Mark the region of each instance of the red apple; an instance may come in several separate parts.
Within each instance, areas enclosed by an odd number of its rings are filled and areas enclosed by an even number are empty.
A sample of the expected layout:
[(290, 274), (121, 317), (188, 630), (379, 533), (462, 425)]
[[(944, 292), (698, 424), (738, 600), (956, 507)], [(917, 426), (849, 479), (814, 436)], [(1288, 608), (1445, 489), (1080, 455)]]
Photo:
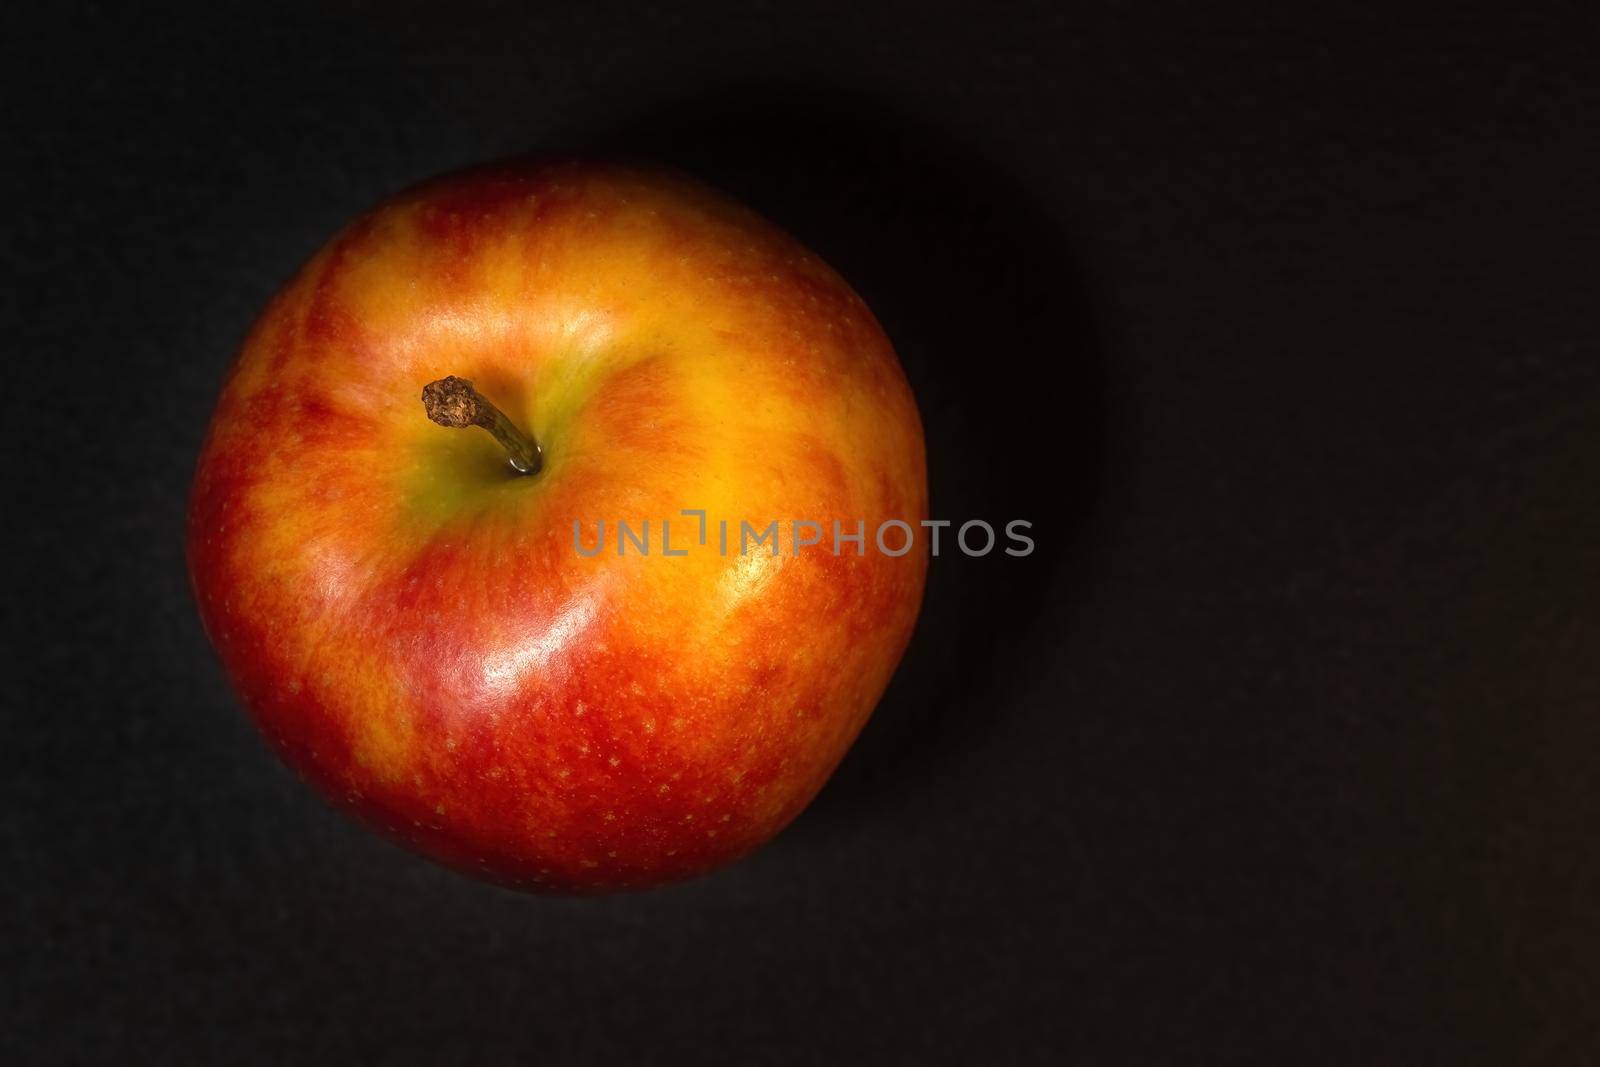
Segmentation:
[[(871, 714), (905, 648), (920, 604), (927, 558), (921, 540), (903, 556), (879, 550), (873, 534), (886, 519), (916, 525), (926, 514), (924, 447), (916, 405), (888, 340), (859, 297), (812, 253), (744, 207), (681, 175), (585, 162), (503, 164), (441, 179), (395, 197), (345, 229), (276, 296), (250, 334), (224, 387), (198, 466), (187, 530), (190, 569), (204, 624), (244, 702), (279, 753), (334, 803), (427, 857), (496, 882), (549, 891), (589, 891), (661, 884), (722, 866), (772, 837), (814, 797)], [(650, 526), (650, 554), (617, 542), (617, 522)], [(739, 547), (742, 522), (761, 532), (777, 520), (780, 543)], [(834, 522), (866, 541), (833, 543)], [(898, 551), (904, 533), (889, 527), (884, 544)]]

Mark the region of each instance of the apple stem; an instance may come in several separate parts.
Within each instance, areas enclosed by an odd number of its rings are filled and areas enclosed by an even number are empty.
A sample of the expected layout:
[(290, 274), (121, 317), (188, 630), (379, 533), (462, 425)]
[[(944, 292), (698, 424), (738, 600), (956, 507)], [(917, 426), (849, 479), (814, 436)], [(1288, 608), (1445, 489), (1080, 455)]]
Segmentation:
[(520, 474), (536, 474), (542, 466), (542, 452), (536, 440), (521, 430), (501, 411), (475, 389), (470, 381), (456, 376), (448, 376), (424, 386), (422, 397), (427, 416), (436, 424), (451, 428), (478, 426), (488, 431), (506, 450), (511, 467)]

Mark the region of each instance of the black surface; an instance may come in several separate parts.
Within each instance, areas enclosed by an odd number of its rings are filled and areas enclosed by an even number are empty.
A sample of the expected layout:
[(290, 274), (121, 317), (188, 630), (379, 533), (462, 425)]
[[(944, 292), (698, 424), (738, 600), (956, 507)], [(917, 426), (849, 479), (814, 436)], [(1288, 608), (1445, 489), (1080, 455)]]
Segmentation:
[[(3, 290), (9, 533), (0, 890), (0, 1058), (9, 1063), (558, 1063), (1580, 1064), (1598, 1059), (1600, 757), (1600, 243), (1597, 39), (1581, 2), (1485, 5), (1029, 4), (940, 13), (924, 5), (487, 8), (464, 2), (432, 7), (65, 4), (4, 12)], [(1041, 550), (1031, 560), (940, 560), (915, 645), (876, 719), (816, 806), (774, 845), (725, 874), (653, 894), (579, 901), (522, 897), (438, 871), (342, 821), (273, 760), (237, 708), (196, 621), (183, 572), (180, 523), (193, 458), (230, 353), (274, 288), (346, 219), (401, 185), (485, 157), (571, 146), (619, 147), (683, 162), (786, 224), (854, 281), (895, 339), (924, 409), (938, 514), (1036, 520)]]

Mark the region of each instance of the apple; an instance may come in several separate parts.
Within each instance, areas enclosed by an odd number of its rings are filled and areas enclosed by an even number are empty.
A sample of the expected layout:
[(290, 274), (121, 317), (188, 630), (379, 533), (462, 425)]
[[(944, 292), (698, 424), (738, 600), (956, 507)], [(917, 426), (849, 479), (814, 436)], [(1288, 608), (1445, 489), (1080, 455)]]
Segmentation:
[[(927, 515), (924, 445), (916, 404), (889, 341), (861, 299), (810, 251), (745, 207), (683, 175), (646, 168), (569, 160), (502, 163), (434, 180), (387, 201), (336, 235), (273, 299), (249, 334), (224, 385), (197, 467), (186, 531), (189, 566), (203, 624), (243, 702), (276, 752), (334, 804), (427, 858), (498, 883), (549, 892), (605, 891), (682, 880), (730, 862), (771, 838), (809, 804), (862, 728), (901, 658), (921, 604), (927, 551), (880, 552), (872, 533), (890, 519), (915, 527)], [(739, 551), (741, 523), (762, 531), (777, 521), (777, 539)], [(648, 552), (617, 531), (624, 522), (635, 536), (648, 524)]]

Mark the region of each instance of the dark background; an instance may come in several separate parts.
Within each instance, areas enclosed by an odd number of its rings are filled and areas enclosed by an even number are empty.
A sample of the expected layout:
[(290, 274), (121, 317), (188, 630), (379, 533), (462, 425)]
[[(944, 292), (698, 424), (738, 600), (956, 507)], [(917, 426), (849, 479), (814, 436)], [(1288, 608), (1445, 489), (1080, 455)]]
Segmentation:
[[(748, 1), (717, 6), (252, 5), (60, 4), (4, 12), (3, 275), (8, 556), (0, 825), (0, 1057), (11, 1063), (1578, 1064), (1600, 1059), (1600, 544), (1599, 40), (1581, 2), (1484, 5), (1133, 3), (801, 6)], [(255, 738), (204, 641), (185, 582), (180, 525), (194, 456), (230, 355), (270, 293), (340, 225), (384, 195), (433, 173), (509, 153), (577, 147), (627, 151), (685, 164), (788, 226), (856, 284), (897, 344), (925, 414), (937, 515), (1035, 521), (1035, 557), (937, 561), (916, 642), (874, 721), (818, 802), (778, 842), (726, 873), (662, 892), (591, 900), (541, 899), (480, 886), (399, 852), (323, 807)]]

